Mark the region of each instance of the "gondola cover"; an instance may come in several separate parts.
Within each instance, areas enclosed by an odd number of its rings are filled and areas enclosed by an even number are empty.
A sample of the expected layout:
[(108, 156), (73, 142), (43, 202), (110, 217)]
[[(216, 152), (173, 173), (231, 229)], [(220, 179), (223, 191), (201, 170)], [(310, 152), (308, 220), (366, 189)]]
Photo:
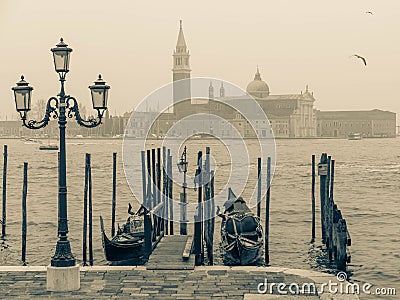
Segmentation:
[(261, 251), (263, 244), (263, 232), (260, 220), (248, 207), (242, 197), (237, 197), (229, 187), (228, 199), (224, 205), (224, 213), (218, 215), (222, 218), (221, 231), (221, 243), (224, 254), (224, 260), (226, 264), (237, 265), (248, 265), (255, 264), (261, 257)]

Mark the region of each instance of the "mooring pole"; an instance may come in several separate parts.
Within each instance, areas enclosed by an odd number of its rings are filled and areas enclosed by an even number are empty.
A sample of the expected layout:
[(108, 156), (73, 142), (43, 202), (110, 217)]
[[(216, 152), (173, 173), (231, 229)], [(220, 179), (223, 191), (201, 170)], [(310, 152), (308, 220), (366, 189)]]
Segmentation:
[(168, 208), (169, 200), (167, 193), (168, 189), (167, 164), (167, 159), (166, 148), (167, 147), (163, 146), (163, 153), (162, 151), (163, 159), (162, 157), (163, 163), (163, 168), (162, 166), (163, 174), (163, 196), (162, 194), (164, 205), (164, 215), (163, 213), (164, 219), (164, 223), (165, 233), (167, 236), (168, 232), (168, 225), (169, 221), (168, 214)]
[(151, 150), (151, 168), (152, 174), (151, 172), (152, 182), (152, 193), (153, 197), (152, 198), (152, 202), (153, 208), (157, 206), (157, 201), (156, 182), (156, 149), (154, 148), (152, 149)]
[(205, 246), (207, 250), (207, 258), (209, 258), (211, 252), (210, 251), (211, 240), (210, 239), (211, 235), (210, 231), (211, 227), (211, 214), (210, 197), (211, 199), (210, 188), (210, 147), (206, 147), (206, 153), (204, 163), (203, 174), (202, 178), (204, 185), (203, 207), (204, 211), (203, 216), (203, 226), (204, 226), (203, 230)]
[(320, 197), (321, 217), (321, 225), (322, 241), (325, 242), (325, 236), (326, 232), (325, 225), (326, 227), (325, 220), (325, 209), (326, 195), (325, 191), (327, 172), (327, 154), (322, 152), (320, 162), (318, 168), (318, 173), (320, 177)]
[(257, 170), (258, 168), (257, 187), (257, 215), (259, 219), (261, 216), (261, 183), (262, 185), (261, 176), (261, 157), (258, 158)]
[(89, 168), (89, 164), (90, 154), (86, 153), (85, 160), (85, 173), (84, 194), (84, 203), (83, 230), (83, 243), (82, 247), (83, 255), (83, 260), (82, 262), (83, 266), (87, 266), (87, 229), (88, 209), (88, 194)]
[(203, 228), (202, 224), (203, 220), (202, 199), (203, 198), (202, 191), (202, 151), (198, 151), (198, 168), (196, 172), (197, 181), (198, 185), (198, 197), (197, 216), (195, 222), (195, 245), (194, 243), (195, 249), (195, 259), (196, 265), (202, 265), (204, 257), (203, 256)]
[(312, 237), (311, 242), (313, 243), (315, 240), (315, 156), (313, 153), (312, 158), (312, 184), (311, 189), (312, 207)]
[[(157, 202), (156, 181), (156, 153), (155, 148), (151, 148), (151, 175), (152, 183), (151, 181), (152, 208), (153, 208), (157, 206)], [(154, 241), (156, 240), (158, 224), (157, 220), (157, 216), (154, 214), (152, 214), (153, 222), (152, 236)]]
[(151, 193), (152, 195), (151, 186), (152, 182), (151, 175), (151, 150), (148, 149), (146, 153), (147, 167), (147, 180), (146, 193), (147, 197), (146, 199), (147, 205), (149, 210), (152, 210), (153, 207), (152, 202), (152, 198)]
[(148, 202), (147, 196), (146, 177), (149, 178), (146, 174), (146, 158), (145, 156), (146, 152), (141, 150), (142, 177), (142, 187), (143, 205), (145, 210), (144, 217), (144, 222), (145, 238), (144, 236), (145, 254), (146, 258), (148, 258), (151, 253), (152, 245), (151, 224), (151, 220), (148, 211), (148, 207), (149, 203)]
[[(168, 169), (169, 177), (168, 192), (170, 204), (169, 203), (170, 215), (170, 226), (169, 224), (170, 230), (170, 235), (173, 235), (174, 233), (174, 221), (173, 202), (173, 186), (172, 167), (172, 156), (170, 155), (168, 155)], [(168, 153), (170, 153), (170, 149), (168, 149)]]
[[(161, 203), (162, 199), (161, 198), (162, 193), (161, 192), (161, 148), (157, 148), (157, 205)], [(158, 224), (159, 232), (157, 233), (161, 234), (161, 231), (164, 236), (164, 225), (163, 214), (161, 211), (161, 215), (157, 216), (158, 220)]]
[(330, 198), (333, 202), (334, 192), (334, 185), (335, 169), (335, 160), (331, 159), (331, 163), (330, 178)]
[(113, 153), (113, 177), (112, 196), (112, 207), (111, 234), (112, 238), (115, 234), (115, 227), (116, 209), (116, 167), (117, 153)]
[(330, 191), (329, 193), (330, 185), (330, 172), (331, 160), (331, 156), (327, 156), (327, 174), (325, 184), (325, 211), (324, 217), (325, 221), (325, 238), (324, 242), (325, 244), (329, 249), (330, 237), (330, 232), (329, 213), (329, 209), (330, 201), (329, 197)]
[(91, 162), (90, 155), (89, 153), (89, 158), (88, 163), (89, 161), (88, 170), (88, 190), (89, 188), (88, 195), (88, 203), (89, 215), (88, 213), (89, 221), (89, 233), (88, 231), (89, 239), (89, 262), (90, 266), (93, 266), (93, 253), (92, 232), (92, 181)]
[(26, 259), (26, 248), (27, 228), (27, 207), (26, 203), (27, 197), (28, 173), (27, 175), (28, 165), (28, 163), (25, 162), (24, 165), (23, 181), (22, 200), (22, 262), (23, 266), (27, 266)]
[(329, 167), (330, 173), (330, 190), (329, 188), (330, 193), (328, 196), (328, 223), (329, 229), (328, 234), (329, 238), (328, 251), (328, 255), (331, 262), (333, 258), (334, 249), (334, 245), (333, 226), (333, 209), (334, 201), (333, 197), (334, 179), (334, 172), (335, 160), (331, 159), (331, 156), (330, 158), (330, 169)]
[(210, 265), (213, 265), (213, 247), (214, 237), (215, 217), (215, 210), (214, 191), (214, 177), (215, 173), (214, 170), (211, 170), (211, 180), (210, 185), (211, 205), (211, 243), (210, 250), (211, 252), (209, 257), (209, 261)]
[(3, 182), (2, 189), (3, 187), (2, 194), (2, 223), (1, 221), (2, 227), (2, 233), (1, 238), (4, 239), (6, 235), (6, 201), (7, 175), (7, 171), (8, 151), (8, 146), (4, 144), (4, 148), (3, 157), (4, 157), (3, 164)]
[(267, 185), (266, 204), (266, 208), (265, 229), (265, 263), (268, 265), (270, 261), (269, 252), (269, 217), (270, 203), (271, 173), (271, 157), (268, 157), (267, 162)]

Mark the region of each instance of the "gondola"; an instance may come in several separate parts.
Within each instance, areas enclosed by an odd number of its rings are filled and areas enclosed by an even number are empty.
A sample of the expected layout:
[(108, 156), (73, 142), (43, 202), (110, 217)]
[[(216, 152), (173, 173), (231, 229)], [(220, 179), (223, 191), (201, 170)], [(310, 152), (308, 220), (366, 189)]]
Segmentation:
[(144, 254), (144, 233), (143, 218), (140, 210), (136, 213), (131, 213), (131, 206), (130, 203), (128, 211), (131, 215), (128, 218), (122, 229), (118, 228), (117, 234), (110, 240), (105, 233), (103, 220), (100, 215), (100, 223), (102, 235), (102, 244), (106, 260), (110, 262), (119, 262), (133, 260), (142, 258)]
[(248, 207), (242, 197), (237, 197), (229, 187), (228, 198), (224, 205), (225, 210), (223, 214), (217, 214), (222, 218), (221, 231), (221, 245), (224, 252), (224, 260), (225, 264), (236, 265), (250, 265), (258, 263), (261, 258), (263, 242), (263, 232), (260, 220)]

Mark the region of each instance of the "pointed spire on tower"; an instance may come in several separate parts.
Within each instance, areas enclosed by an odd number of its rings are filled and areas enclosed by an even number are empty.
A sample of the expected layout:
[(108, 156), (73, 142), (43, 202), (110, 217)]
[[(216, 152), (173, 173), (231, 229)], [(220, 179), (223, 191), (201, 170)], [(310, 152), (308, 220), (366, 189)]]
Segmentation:
[(212, 84), (212, 81), (210, 81), (209, 90), (209, 97), (210, 101), (212, 99), (214, 99), (214, 88)]
[(254, 80), (261, 80), (261, 75), (260, 74), (258, 64), (257, 66), (257, 70), (255, 75)]
[(186, 79), (190, 79), (190, 71), (191, 73), (190, 64), (190, 55), (186, 43), (183, 31), (182, 20), (180, 20), (180, 25), (176, 47), (173, 54), (173, 70), (172, 68), (174, 85), (173, 92), (173, 96), (174, 102), (185, 99), (190, 99), (191, 95), (190, 80), (184, 81), (180, 83), (177, 82)]
[(225, 87), (224, 89), (223, 81), (221, 81), (220, 93), (220, 97), (225, 97)]
[(183, 31), (182, 22), (182, 20), (180, 20), (180, 27), (178, 37), (176, 48), (176, 51), (179, 52), (181, 51), (178, 51), (179, 48), (183, 50), (183, 51), (180, 52), (186, 52), (186, 47), (187, 47)]

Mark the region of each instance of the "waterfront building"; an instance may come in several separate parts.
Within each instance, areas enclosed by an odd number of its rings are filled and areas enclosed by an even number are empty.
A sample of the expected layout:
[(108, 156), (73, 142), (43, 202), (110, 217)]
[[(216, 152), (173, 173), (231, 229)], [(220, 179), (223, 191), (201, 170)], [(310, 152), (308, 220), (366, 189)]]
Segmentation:
[(366, 111), (317, 111), (317, 134), (321, 137), (333, 137), (344, 138), (353, 133), (358, 133), (365, 137), (396, 137), (396, 113), (377, 109)]
[[(190, 56), (185, 39), (181, 21), (177, 42), (173, 57), (173, 97), (174, 101), (173, 115), (169, 113), (167, 119), (164, 115), (159, 117), (162, 125), (158, 124), (158, 133), (152, 132), (156, 135), (165, 133), (174, 122), (170, 123), (172, 117), (176, 121), (181, 120), (186, 116), (202, 113), (207, 114), (215, 114), (231, 123), (243, 137), (253, 137), (256, 130), (261, 136), (266, 136), (267, 132), (273, 130), (275, 137), (316, 137), (316, 121), (314, 105), (315, 100), (312, 92), (307, 89), (299, 94), (271, 95), (268, 84), (262, 80), (258, 67), (253, 81), (249, 83), (246, 89), (246, 94), (239, 96), (226, 95), (224, 87), (222, 83), (219, 90), (219, 97), (214, 96), (214, 87), (211, 81), (208, 92), (209, 99), (191, 99), (190, 80), (179, 81), (183, 79), (190, 79), (191, 70), (189, 63)], [(248, 121), (243, 119), (243, 115), (239, 112), (228, 108), (224, 103), (235, 103), (236, 107), (246, 110), (246, 101), (250, 100), (249, 96), (253, 97), (259, 104), (269, 119), (270, 123), (266, 124), (256, 112), (246, 112), (246, 115), (251, 116), (255, 122), (257, 128), (250, 128)], [(233, 133), (220, 123), (216, 124), (211, 123), (207, 124), (212, 130), (213, 134), (221, 136), (228, 136)], [(203, 125), (196, 129), (195, 122), (184, 130), (195, 132), (202, 131)], [(177, 103), (176, 99), (188, 99), (190, 100)], [(223, 101), (211, 101), (215, 99)]]

